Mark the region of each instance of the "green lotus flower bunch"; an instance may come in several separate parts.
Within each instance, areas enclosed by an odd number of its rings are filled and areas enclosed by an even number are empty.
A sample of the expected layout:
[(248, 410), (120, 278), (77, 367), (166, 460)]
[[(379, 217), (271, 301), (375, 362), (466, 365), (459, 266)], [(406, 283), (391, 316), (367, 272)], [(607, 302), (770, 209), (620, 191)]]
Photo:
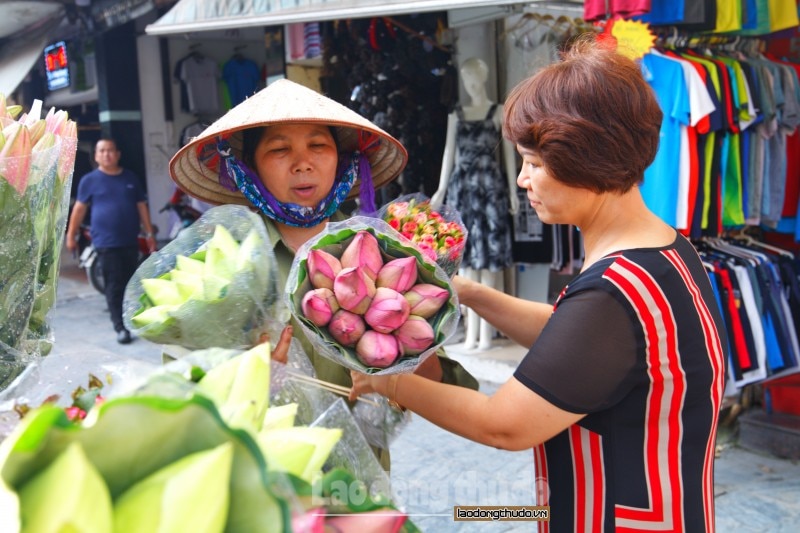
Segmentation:
[(150, 257), (140, 266), (126, 289), (123, 315), (128, 327), (141, 337), (162, 344), (178, 345), (190, 349), (218, 347), (247, 349), (257, 343), (261, 334), (269, 328), (268, 322), (277, 312), (274, 307), (279, 301), (276, 286), (276, 262), (263, 224), (257, 216), (241, 206), (220, 206), (210, 210), (176, 239)]
[(335, 511), (329, 511), (319, 502), (332, 501), (337, 490), (360, 482), (342, 468), (320, 472), (341, 435), (341, 429), (295, 426), (296, 404), (268, 408), (270, 344), (262, 344), (229, 358), (205, 371), (194, 366), (189, 373), (197, 382), (174, 372), (160, 373), (129, 396), (112, 398), (91, 408), (83, 421), (70, 420), (64, 409), (49, 403), (30, 411), (7, 439), (0, 443), (0, 511), (4, 532), (170, 532), (174, 531), (284, 533), (295, 530), (295, 524), (308, 519), (324, 521), (326, 513), (364, 513), (362, 524), (365, 528), (387, 519), (383, 513), (367, 514), (382, 508), (393, 515), (393, 531), (416, 532), (416, 528), (386, 499), (369, 499), (364, 502), (336, 502)]
[(294, 426), (297, 404), (289, 404), (268, 409), (270, 378), (270, 345), (266, 343), (257, 346), (212, 368), (198, 383), (197, 390), (211, 399), (218, 405), (221, 415), (231, 427), (244, 429), (254, 434), (270, 468), (282, 472), (288, 472), (310, 483), (316, 475), (320, 473), (325, 462), (341, 436), (341, 430), (317, 427)]
[(49, 353), (53, 340), (48, 316), (55, 300), (61, 249), (65, 229), (70, 187), (77, 144), (77, 125), (69, 119), (66, 111), (51, 110), (42, 118), (41, 101), (36, 101), (29, 113), (21, 114), (22, 106), (8, 106), (4, 95), (0, 94), (0, 226), (4, 235), (0, 245), (0, 362), (0, 390), (4, 390), (32, 358)]

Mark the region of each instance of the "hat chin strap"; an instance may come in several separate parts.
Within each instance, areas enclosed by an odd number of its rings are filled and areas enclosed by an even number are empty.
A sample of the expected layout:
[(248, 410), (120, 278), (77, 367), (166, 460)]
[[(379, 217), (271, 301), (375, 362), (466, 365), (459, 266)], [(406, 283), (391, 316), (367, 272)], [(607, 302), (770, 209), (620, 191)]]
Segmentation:
[[(297, 204), (280, 202), (268, 191), (258, 176), (245, 164), (234, 156), (229, 144), (224, 139), (217, 142), (217, 150), (221, 157), (220, 170), (220, 183), (233, 183), (240, 192), (257, 208), (268, 217), (286, 225), (297, 227), (313, 227), (330, 217), (347, 197), (361, 169), (363, 160), (369, 168), (369, 161), (358, 152), (353, 152), (350, 157), (341, 162), (337, 171), (337, 177), (331, 190), (326, 197), (315, 207), (302, 206)], [(374, 212), (374, 187), (370, 187), (372, 191)], [(366, 181), (372, 186), (371, 175)]]

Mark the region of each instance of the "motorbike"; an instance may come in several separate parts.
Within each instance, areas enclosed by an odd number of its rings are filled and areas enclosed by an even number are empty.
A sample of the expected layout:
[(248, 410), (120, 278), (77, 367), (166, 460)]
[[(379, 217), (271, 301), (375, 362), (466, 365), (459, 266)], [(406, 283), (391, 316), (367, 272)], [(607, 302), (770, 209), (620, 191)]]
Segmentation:
[(170, 211), (175, 215), (171, 224), (168, 236), (170, 240), (174, 240), (181, 232), (201, 217), (202, 213), (191, 205), (189, 197), (180, 189), (175, 189), (175, 191), (170, 199), (159, 211), (159, 213)]
[[(92, 243), (89, 227), (85, 225), (81, 225), (78, 239), (79, 267), (85, 270), (89, 282), (93, 288), (102, 294), (105, 294), (105, 286), (100, 259)], [(141, 264), (151, 254), (146, 237), (142, 232), (137, 239), (139, 255), (137, 264)], [(152, 226), (155, 234), (158, 231), (156, 226)]]

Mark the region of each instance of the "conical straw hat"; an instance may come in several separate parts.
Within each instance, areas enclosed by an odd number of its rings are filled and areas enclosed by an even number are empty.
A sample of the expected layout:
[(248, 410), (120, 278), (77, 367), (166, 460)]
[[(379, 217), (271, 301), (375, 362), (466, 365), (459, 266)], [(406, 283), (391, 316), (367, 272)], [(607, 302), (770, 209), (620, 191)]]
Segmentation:
[[(399, 175), (407, 163), (408, 154), (400, 142), (365, 118), (344, 106), (308, 88), (288, 80), (283, 79), (276, 81), (230, 110), (180, 150), (170, 161), (170, 175), (179, 187), (191, 196), (211, 204), (234, 204), (251, 205), (241, 192), (230, 190), (219, 184), (219, 158), (216, 154), (216, 141), (220, 137), (228, 141), (235, 155), (241, 159), (242, 139), (242, 130), (255, 127), (292, 123), (312, 123), (329, 125), (337, 129), (337, 143), (341, 154), (357, 150), (359, 131), (377, 135), (380, 141), (378, 145), (367, 151), (372, 173), (373, 182), (376, 189), (388, 183)], [(348, 197), (357, 197), (359, 190), (360, 180), (355, 183)]]

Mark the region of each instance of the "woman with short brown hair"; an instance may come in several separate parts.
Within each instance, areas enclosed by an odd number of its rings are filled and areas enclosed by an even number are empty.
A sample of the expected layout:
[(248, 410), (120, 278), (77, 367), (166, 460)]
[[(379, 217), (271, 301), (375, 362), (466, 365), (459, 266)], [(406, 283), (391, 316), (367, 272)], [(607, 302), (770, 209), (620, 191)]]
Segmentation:
[(635, 63), (597, 42), (580, 42), (558, 63), (544, 69), (516, 87), (505, 103), (505, 135), (515, 143), (523, 161), (517, 181), (543, 223), (576, 225), (582, 234), (586, 258), (581, 272), (560, 294), (554, 306), (523, 300), (457, 276), (454, 280), (461, 303), (469, 306), (507, 336), (530, 349), (511, 378), (492, 397), (410, 375), (372, 376), (354, 374), (354, 395), (376, 391), (446, 429), (486, 445), (513, 450), (533, 448), (538, 493), (531, 503), (550, 506), (549, 531), (714, 531), (713, 465), (717, 419), (722, 398), (727, 344), (723, 322), (705, 269), (691, 244), (647, 208), (637, 186), (657, 150), (661, 114), (656, 99)]

